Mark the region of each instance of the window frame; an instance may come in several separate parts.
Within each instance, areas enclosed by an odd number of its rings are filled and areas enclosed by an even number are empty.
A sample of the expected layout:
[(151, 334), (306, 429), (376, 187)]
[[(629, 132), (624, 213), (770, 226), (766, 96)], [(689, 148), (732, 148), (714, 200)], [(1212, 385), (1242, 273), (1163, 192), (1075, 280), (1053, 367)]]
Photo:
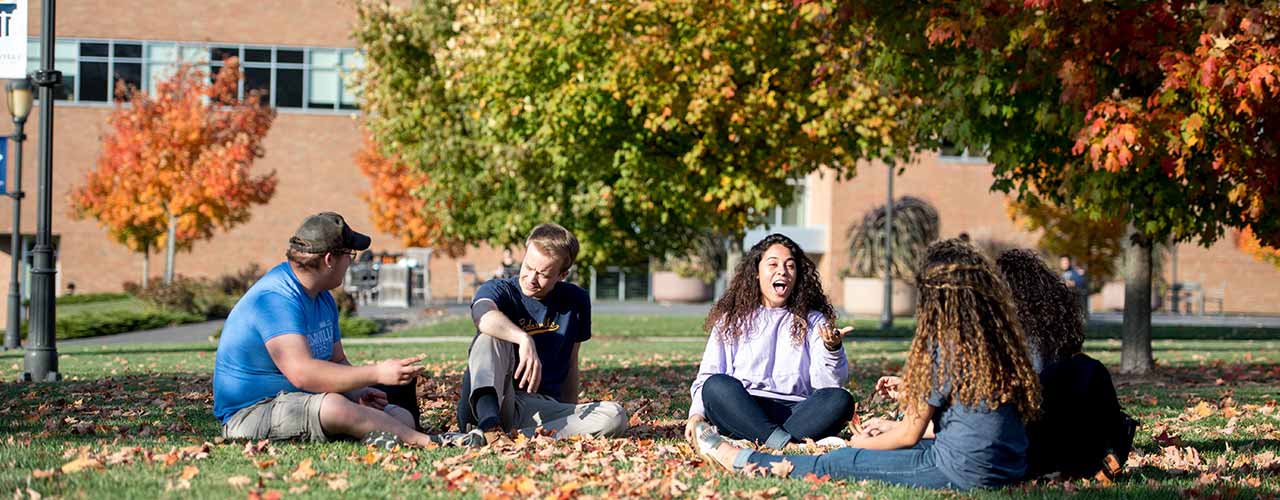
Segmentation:
[[(76, 69), (73, 88), (68, 89), (69, 99), (56, 99), (60, 105), (98, 107), (114, 105), (115, 64), (140, 64), (141, 70), (139, 88), (150, 91), (154, 88), (153, 69), (160, 67), (174, 67), (182, 62), (194, 63), (209, 72), (224, 66), (223, 61), (211, 61), (211, 50), (215, 48), (234, 48), (241, 62), (242, 71), (249, 68), (270, 70), (267, 104), (279, 112), (296, 113), (349, 115), (360, 112), (360, 90), (349, 79), (350, 73), (363, 67), (363, 56), (358, 49), (349, 47), (296, 46), (253, 43), (234, 43), (96, 38), (57, 38), (56, 43), (74, 46), (74, 58), (55, 58), (55, 64), (64, 63)], [(338, 63), (332, 70), (337, 72), (335, 100), (332, 106), (311, 106), (312, 51), (336, 51)], [(109, 84), (107, 101), (81, 99), (84, 79), (80, 71), (80, 63), (103, 63), (107, 64)], [(300, 107), (279, 107), (277, 103), (280, 70), (300, 70), (302, 77)], [(81, 56), (80, 43), (107, 43), (107, 56)], [(39, 69), (39, 37), (28, 37), (28, 52), (36, 55), (29, 58), (29, 73)], [(115, 44), (142, 45), (141, 57), (115, 56)], [(246, 50), (271, 50), (271, 62), (250, 62), (243, 59)], [(301, 51), (302, 63), (279, 62), (280, 51)], [(172, 60), (165, 60), (153, 54), (153, 47), (173, 48)], [(240, 98), (245, 98), (245, 79), (241, 78), (237, 93)], [(202, 59), (188, 60), (183, 57), (192, 53), (204, 55)], [(350, 101), (344, 101), (343, 96), (352, 96)]]
[[(808, 195), (809, 187), (806, 179), (788, 179), (787, 184), (797, 193), (793, 195), (792, 204), (785, 206), (780, 205), (773, 207), (769, 217), (771, 227), (806, 227), (808, 216), (807, 212), (808, 204)], [(786, 209), (794, 206), (797, 216), (797, 220), (795, 224), (786, 224), (784, 218)]]

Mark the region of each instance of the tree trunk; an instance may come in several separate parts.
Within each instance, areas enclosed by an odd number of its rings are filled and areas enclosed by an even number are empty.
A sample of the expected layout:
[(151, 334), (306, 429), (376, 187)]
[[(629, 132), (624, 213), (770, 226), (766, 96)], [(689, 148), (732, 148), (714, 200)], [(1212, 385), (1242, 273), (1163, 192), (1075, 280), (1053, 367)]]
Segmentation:
[(1121, 373), (1139, 375), (1149, 374), (1154, 368), (1151, 344), (1152, 258), (1152, 244), (1150, 240), (1138, 234), (1131, 222), (1124, 241), (1124, 256), (1125, 295), (1122, 340)]
[(143, 262), (141, 286), (144, 289), (148, 288), (149, 284), (150, 268), (150, 261), (149, 244), (143, 248)]
[(732, 233), (725, 237), (725, 268), (719, 272), (713, 292), (713, 301), (718, 301), (723, 295), (729, 286), (737, 266), (743, 257), (743, 241), (744, 235), (739, 233)]
[(174, 273), (174, 260), (176, 245), (176, 230), (177, 218), (173, 214), (169, 214), (166, 242), (166, 255), (164, 281), (165, 285), (173, 283)]

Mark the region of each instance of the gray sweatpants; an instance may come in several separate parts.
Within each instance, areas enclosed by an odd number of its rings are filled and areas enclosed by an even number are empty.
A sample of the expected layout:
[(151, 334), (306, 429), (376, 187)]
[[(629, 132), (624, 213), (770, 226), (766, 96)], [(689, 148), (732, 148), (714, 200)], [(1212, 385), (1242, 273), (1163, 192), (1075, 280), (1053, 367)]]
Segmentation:
[[(557, 439), (575, 435), (618, 436), (628, 428), (628, 417), (622, 405), (608, 401), (577, 404), (564, 403), (545, 395), (517, 390), (514, 385), (514, 373), (517, 362), (517, 345), (483, 334), (477, 334), (469, 350), (468, 371), (464, 373), (461, 405), (468, 405), (466, 414), (475, 415), (472, 407), (474, 390), (489, 387), (495, 390), (500, 407), (502, 427), (507, 431), (518, 430), (530, 436), (538, 426), (554, 432)], [(475, 425), (474, 421), (463, 424)]]

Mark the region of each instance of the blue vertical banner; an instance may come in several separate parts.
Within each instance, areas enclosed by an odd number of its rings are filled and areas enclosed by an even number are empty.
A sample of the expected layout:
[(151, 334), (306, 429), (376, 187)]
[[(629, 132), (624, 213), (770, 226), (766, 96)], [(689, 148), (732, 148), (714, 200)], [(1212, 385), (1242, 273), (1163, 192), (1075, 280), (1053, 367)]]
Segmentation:
[(8, 144), (9, 137), (5, 136), (0, 136), (0, 194), (7, 194), (7, 172), (8, 174), (7, 162), (9, 149)]

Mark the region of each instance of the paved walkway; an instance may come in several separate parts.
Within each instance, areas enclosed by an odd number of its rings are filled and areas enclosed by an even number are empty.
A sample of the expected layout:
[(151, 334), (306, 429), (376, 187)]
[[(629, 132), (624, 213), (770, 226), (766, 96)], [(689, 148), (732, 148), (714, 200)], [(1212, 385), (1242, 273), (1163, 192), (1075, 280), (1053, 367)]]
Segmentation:
[[(57, 343), (61, 346), (178, 343), (192, 343), (205, 342), (222, 328), (223, 321), (219, 320), (115, 335), (63, 341)], [(463, 304), (445, 304), (422, 308), (381, 308), (364, 305), (359, 315), (388, 322), (395, 329), (465, 316), (469, 306)], [(1153, 316), (1153, 326), (1202, 326), (1248, 328), (1280, 328), (1280, 317), (1236, 316), (1198, 316), (1158, 314)], [(593, 314), (706, 316), (711, 304), (670, 305), (642, 302), (601, 302), (593, 305)], [(345, 339), (344, 344), (357, 345), (470, 342), (471, 336), (444, 337), (382, 337)], [(1123, 321), (1122, 312), (1092, 313), (1090, 323), (1096, 325), (1120, 325)], [(638, 337), (637, 340), (652, 342), (704, 342), (706, 337)]]
[(105, 336), (58, 341), (57, 346), (113, 345), (126, 344), (192, 343), (199, 342), (209, 342), (209, 338), (215, 334), (222, 328), (223, 320), (193, 323), (162, 328)]

